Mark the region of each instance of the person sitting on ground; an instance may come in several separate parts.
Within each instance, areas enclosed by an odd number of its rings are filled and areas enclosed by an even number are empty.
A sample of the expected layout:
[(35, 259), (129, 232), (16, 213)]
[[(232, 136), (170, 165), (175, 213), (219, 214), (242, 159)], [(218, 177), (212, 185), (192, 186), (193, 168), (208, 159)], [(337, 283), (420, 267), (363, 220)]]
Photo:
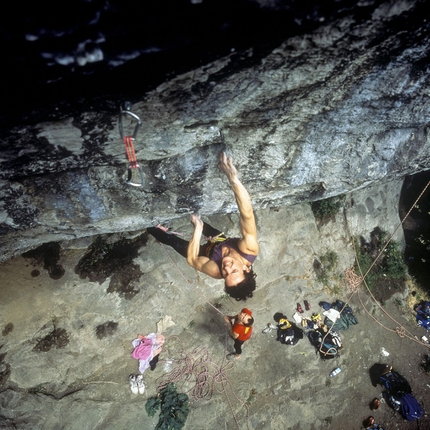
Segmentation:
[(243, 308), (240, 313), (234, 316), (225, 316), (224, 319), (228, 324), (228, 328), (231, 336), (235, 341), (234, 343), (235, 353), (230, 354), (226, 357), (229, 359), (235, 358), (236, 359), (240, 359), (242, 351), (242, 347), (243, 343), (251, 337), (252, 333), (252, 327), (254, 320), (252, 316), (252, 312), (248, 308)]
[[(233, 164), (232, 157), (221, 152), (219, 166), (226, 175), (234, 193), (240, 216), (240, 222), (241, 238), (228, 238), (220, 231), (203, 222), (197, 214), (191, 215), (191, 221), (194, 226), (194, 231), (190, 242), (178, 237), (162, 226), (148, 228), (147, 232), (160, 242), (171, 246), (180, 254), (186, 258), (189, 265), (197, 270), (217, 279), (224, 279), (226, 293), (237, 300), (245, 300), (252, 297), (256, 286), (255, 279), (256, 275), (253, 271), (252, 265), (257, 257), (259, 249), (257, 238), (257, 229), (251, 201), (249, 194), (239, 179), (237, 171)], [(207, 243), (200, 245), (203, 234), (207, 239)]]

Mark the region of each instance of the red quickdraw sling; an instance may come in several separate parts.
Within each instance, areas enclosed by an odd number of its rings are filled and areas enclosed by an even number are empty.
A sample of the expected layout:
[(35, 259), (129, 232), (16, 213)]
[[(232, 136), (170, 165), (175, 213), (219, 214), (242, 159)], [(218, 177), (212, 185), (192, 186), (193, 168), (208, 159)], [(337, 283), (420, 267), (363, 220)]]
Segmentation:
[[(128, 169), (128, 177), (126, 183), (130, 185), (139, 187), (143, 186), (144, 180), (143, 172), (137, 160), (134, 148), (134, 142), (136, 138), (138, 130), (141, 125), (141, 121), (139, 117), (135, 114), (128, 110), (121, 108), (119, 119), (119, 133), (124, 142), (126, 149), (126, 153), (129, 164)], [(129, 116), (137, 122), (132, 135), (124, 135), (123, 126), (123, 116)]]

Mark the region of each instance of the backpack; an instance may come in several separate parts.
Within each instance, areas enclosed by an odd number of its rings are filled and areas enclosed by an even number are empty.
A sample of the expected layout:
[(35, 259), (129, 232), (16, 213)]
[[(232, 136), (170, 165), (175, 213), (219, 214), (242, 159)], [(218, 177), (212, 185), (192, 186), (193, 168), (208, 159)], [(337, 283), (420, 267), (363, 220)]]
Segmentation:
[(413, 421), (420, 418), (422, 416), (423, 412), (422, 408), (416, 399), (409, 393), (405, 393), (401, 398), (401, 413), (403, 417), (409, 421)]
[(420, 418), (422, 416), (423, 412), (422, 408), (418, 402), (415, 398), (411, 393), (400, 393), (391, 394), (387, 392), (385, 395), (387, 399), (387, 403), (396, 411), (401, 413), (404, 418), (409, 421), (413, 421)]
[(286, 329), (279, 329), (278, 327), (278, 335), (277, 340), (278, 340), (283, 344), (292, 344), (292, 343), (294, 339), (294, 331), (292, 327), (290, 327)]
[(340, 312), (342, 309), (342, 313), (348, 314), (352, 314), (352, 309), (349, 305), (342, 301), (338, 299), (337, 299), (335, 303), (331, 306)]
[(381, 384), (391, 393), (411, 393), (411, 388), (409, 382), (402, 375), (395, 371), (391, 369), (388, 373), (380, 374), (379, 379)]
[(396, 411), (400, 412), (405, 419), (412, 421), (421, 417), (423, 413), (422, 407), (411, 393), (411, 386), (404, 376), (394, 370), (389, 366), (385, 365), (381, 365), (380, 370), (379, 381), (386, 389), (384, 396), (386, 399), (388, 404)]
[(321, 301), (320, 303), (319, 301), (319, 306), (322, 307), (323, 307), (323, 309), (327, 311), (328, 310), (331, 308), (331, 304), (327, 302), (323, 301)]
[(413, 309), (417, 312), (416, 316), (416, 320), (418, 325), (423, 327), (427, 330), (430, 330), (430, 315), (428, 311), (425, 307), (430, 305), (430, 302), (426, 301), (422, 301)]
[(333, 331), (327, 334), (322, 332), (318, 330), (313, 331), (309, 332), (308, 336), (312, 345), (316, 347), (322, 359), (329, 359), (334, 358), (339, 356), (338, 349), (341, 348), (341, 340), (339, 335), (337, 332)]
[(286, 329), (284, 329), (278, 328), (277, 335), (277, 340), (278, 340), (283, 344), (289, 345), (293, 345), (297, 344), (298, 341), (303, 338), (303, 332), (298, 327), (293, 324), (292, 324)]

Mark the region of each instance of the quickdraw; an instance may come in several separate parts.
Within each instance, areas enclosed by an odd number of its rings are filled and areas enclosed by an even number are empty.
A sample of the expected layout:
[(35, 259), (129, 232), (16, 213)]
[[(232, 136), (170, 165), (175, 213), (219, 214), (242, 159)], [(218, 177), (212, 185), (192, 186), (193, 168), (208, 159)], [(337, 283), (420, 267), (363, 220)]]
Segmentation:
[[(128, 160), (129, 164), (128, 169), (128, 177), (126, 183), (133, 186), (139, 187), (143, 186), (144, 181), (144, 177), (143, 172), (137, 160), (135, 152), (134, 147), (133, 141), (135, 141), (139, 128), (142, 123), (140, 118), (135, 114), (126, 108), (124, 109), (121, 107), (119, 118), (119, 132), (120, 136), (123, 140), (126, 148), (126, 153)], [(123, 119), (125, 115), (130, 116), (132, 120), (136, 120), (136, 125), (134, 131), (132, 135), (124, 135), (123, 126)]]

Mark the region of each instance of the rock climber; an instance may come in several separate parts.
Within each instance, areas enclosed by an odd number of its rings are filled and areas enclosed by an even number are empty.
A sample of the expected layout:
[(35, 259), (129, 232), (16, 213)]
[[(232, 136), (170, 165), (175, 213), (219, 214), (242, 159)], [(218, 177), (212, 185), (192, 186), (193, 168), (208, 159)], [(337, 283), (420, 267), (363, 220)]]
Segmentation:
[[(245, 300), (253, 296), (253, 292), (256, 287), (255, 276), (252, 267), (259, 250), (257, 238), (257, 229), (250, 196), (238, 177), (238, 173), (234, 165), (231, 157), (222, 152), (220, 156), (219, 168), (226, 174), (235, 196), (240, 216), (240, 222), (241, 238), (228, 238), (220, 231), (203, 222), (197, 214), (191, 215), (191, 222), (194, 226), (194, 232), (189, 242), (177, 236), (161, 225), (147, 229), (148, 233), (160, 242), (171, 246), (179, 253), (186, 258), (189, 265), (197, 270), (217, 279), (224, 279), (226, 293), (237, 300)], [(202, 234), (206, 239), (206, 243), (201, 245)]]
[(252, 333), (252, 325), (254, 322), (251, 311), (247, 308), (243, 308), (240, 313), (234, 316), (225, 316), (224, 318), (228, 325), (230, 336), (235, 340), (234, 345), (235, 353), (229, 354), (227, 356), (228, 359), (240, 359), (242, 351), (242, 347), (243, 343), (251, 337)]

